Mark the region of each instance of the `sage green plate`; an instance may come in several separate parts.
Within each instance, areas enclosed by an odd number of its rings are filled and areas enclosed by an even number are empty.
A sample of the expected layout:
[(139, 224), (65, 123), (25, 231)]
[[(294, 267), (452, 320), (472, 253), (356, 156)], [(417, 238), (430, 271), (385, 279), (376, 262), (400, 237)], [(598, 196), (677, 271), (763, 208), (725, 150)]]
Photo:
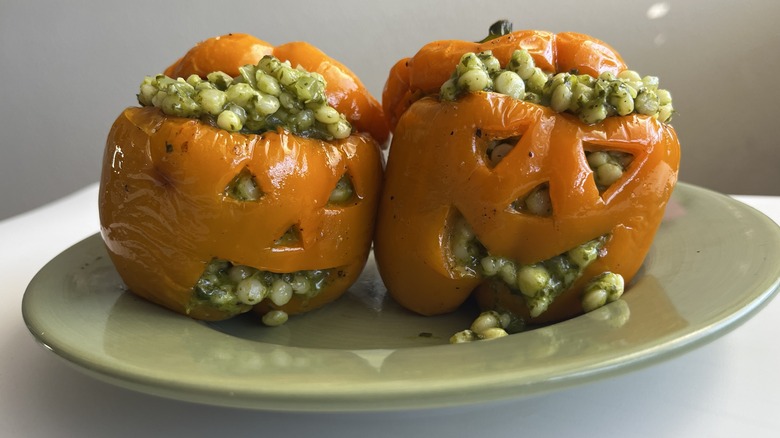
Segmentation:
[(23, 314), (29, 329), (40, 343), (90, 375), (127, 388), (166, 397), (216, 405), (285, 411), (377, 411), (452, 406), (529, 396), (622, 373), (679, 354), (715, 338), (744, 322), (774, 296), (780, 286), (780, 228), (760, 213), (728, 197), (682, 183), (677, 188), (645, 264), (623, 299), (583, 316), (554, 325), (490, 341), (448, 345), (449, 335), (468, 326), (478, 311), (467, 306), (458, 313), (440, 317), (418, 317), (403, 310), (387, 297), (371, 259), (360, 281), (338, 302), (276, 328), (265, 328), (249, 316), (215, 324), (197, 322), (144, 301), (127, 292), (109, 260), (98, 234), (78, 243), (49, 262), (30, 283), (23, 300)]

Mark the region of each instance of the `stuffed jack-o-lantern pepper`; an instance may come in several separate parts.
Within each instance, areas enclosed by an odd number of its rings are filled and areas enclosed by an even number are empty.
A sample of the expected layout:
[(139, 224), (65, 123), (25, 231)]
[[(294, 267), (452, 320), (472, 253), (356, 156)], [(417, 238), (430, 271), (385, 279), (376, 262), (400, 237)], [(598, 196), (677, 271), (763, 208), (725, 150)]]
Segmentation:
[(679, 161), (679, 144), (673, 129), (667, 124), (673, 112), (669, 92), (658, 88), (658, 79), (627, 70), (620, 56), (604, 43), (581, 34), (522, 31), (497, 35), (485, 42), (441, 41), (428, 44), (411, 58), (400, 61), (391, 70), (382, 101), (393, 131), (375, 237), (375, 253), (380, 273), (392, 296), (403, 306), (426, 316), (453, 311), (474, 293), (481, 307), (487, 310), (457, 341), (498, 336), (523, 325), (560, 321), (616, 300), (640, 267), (652, 241), (676, 181)]
[(388, 135), (381, 108), (348, 69), (304, 42), (275, 47), (247, 35), (232, 34), (202, 42), (166, 71), (178, 78), (161, 75), (144, 79), (137, 98), (143, 107), (127, 108), (116, 120), (108, 136), (104, 158), (99, 204), (102, 236), (115, 267), (131, 292), (195, 319), (219, 320), (255, 309), (269, 326), (283, 323), (289, 315), (312, 310), (339, 297), (358, 278), (369, 253), (382, 175), (380, 144)]

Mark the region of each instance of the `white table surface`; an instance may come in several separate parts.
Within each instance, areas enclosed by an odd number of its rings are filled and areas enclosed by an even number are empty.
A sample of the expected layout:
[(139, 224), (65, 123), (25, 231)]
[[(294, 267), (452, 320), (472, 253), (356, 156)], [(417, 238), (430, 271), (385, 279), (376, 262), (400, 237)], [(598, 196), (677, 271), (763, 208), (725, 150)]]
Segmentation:
[[(545, 395), (521, 400), (475, 406), (413, 412), (344, 414), (307, 414), (260, 412), (192, 404), (133, 392), (90, 378), (36, 343), (26, 328), (21, 315), (21, 300), (28, 283), (44, 264), (71, 245), (98, 231), (96, 183), (52, 204), (0, 222), (0, 292), (6, 300), (0, 308), (0, 437), (40, 437), (63, 436), (97, 437), (208, 436), (291, 436), (385, 437), (408, 436), (445, 437), (475, 436), (680, 437), (780, 437), (780, 357), (775, 336), (780, 332), (780, 303), (776, 299), (743, 325), (703, 347), (667, 361), (623, 375)], [(755, 207), (780, 224), (780, 197), (734, 196), (739, 200)]]

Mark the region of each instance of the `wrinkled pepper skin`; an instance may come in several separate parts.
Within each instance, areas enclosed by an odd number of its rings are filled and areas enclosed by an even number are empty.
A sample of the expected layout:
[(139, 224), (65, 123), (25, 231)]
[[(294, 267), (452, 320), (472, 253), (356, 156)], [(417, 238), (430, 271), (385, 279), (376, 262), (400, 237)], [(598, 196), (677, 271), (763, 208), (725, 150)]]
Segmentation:
[[(676, 181), (680, 156), (678, 140), (673, 128), (647, 116), (610, 117), (596, 125), (585, 125), (574, 116), (491, 92), (469, 93), (453, 102), (440, 101), (437, 96), (420, 97), (410, 100), (408, 96), (435, 93), (464, 52), (492, 48), (503, 64), (518, 43), (531, 51), (539, 65), (558, 71), (574, 68), (593, 74), (624, 69), (621, 58), (602, 43), (573, 34), (553, 34), (538, 32), (521, 32), (491, 41), (485, 47), (463, 42), (437, 42), (425, 47), (409, 62), (397, 63), (385, 89), (386, 105), (390, 119), (397, 115), (379, 210), (375, 241), (375, 255), (380, 273), (391, 295), (405, 308), (427, 316), (454, 311), (474, 292), (481, 307), (510, 310), (531, 323), (555, 322), (582, 313), (580, 294), (587, 280), (607, 270), (622, 274), (627, 282), (637, 273), (650, 246)], [(448, 241), (456, 217), (462, 216), (491, 255), (508, 257), (523, 265), (544, 260), (605, 234), (611, 235), (602, 251), (602, 256), (540, 316), (531, 318), (522, 298), (512, 293), (502, 283), (456, 272)], [(608, 150), (632, 153), (634, 160), (620, 179), (600, 195), (585, 157), (585, 151)], [(553, 215), (544, 217), (517, 212), (509, 206), (541, 183), (548, 183)], [(494, 167), (489, 166), (486, 151), (488, 141), (521, 135), (519, 143)], [(434, 72), (427, 80), (423, 70), (429, 68)]]
[[(339, 297), (356, 279), (364, 266), (370, 249), (377, 204), (382, 180), (382, 156), (378, 143), (368, 132), (382, 127), (365, 125), (346, 139), (329, 142), (299, 137), (282, 130), (257, 134), (232, 133), (209, 125), (199, 120), (167, 116), (155, 108), (133, 107), (123, 111), (112, 126), (106, 142), (99, 196), (101, 232), (112, 261), (129, 290), (151, 301), (196, 319), (219, 320), (234, 316), (210, 304), (193, 304), (193, 287), (209, 261), (218, 258), (264, 270), (278, 272), (335, 268), (328, 285), (320, 294), (308, 300), (297, 296), (279, 309), (293, 315), (319, 307)], [(231, 179), (243, 171), (253, 173), (262, 195), (257, 201), (239, 201), (225, 194)], [(350, 204), (328, 205), (330, 193), (345, 173), (351, 178), (355, 193)], [(282, 247), (276, 243), (291, 226), (298, 226), (300, 244)], [(209, 64), (207, 69), (230, 71), (235, 65)], [(349, 88), (342, 96), (358, 92)], [(343, 70), (344, 77), (353, 75), (347, 70)]]

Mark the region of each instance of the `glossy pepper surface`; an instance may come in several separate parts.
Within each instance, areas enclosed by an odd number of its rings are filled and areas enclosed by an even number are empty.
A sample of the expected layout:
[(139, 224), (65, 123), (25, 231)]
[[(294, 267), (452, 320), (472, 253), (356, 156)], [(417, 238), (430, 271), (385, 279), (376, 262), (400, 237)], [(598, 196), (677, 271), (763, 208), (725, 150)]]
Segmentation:
[[(620, 56), (605, 43), (580, 34), (519, 31), (483, 43), (440, 41), (426, 45), (414, 57), (399, 61), (391, 70), (382, 101), (394, 131), (377, 222), (375, 253), (380, 273), (392, 296), (405, 307), (426, 316), (453, 311), (475, 292), (481, 307), (509, 310), (531, 322), (553, 322), (582, 313), (580, 294), (586, 282), (603, 271), (619, 272), (628, 282), (637, 273), (651, 244), (676, 181), (679, 162), (679, 144), (673, 128), (645, 115), (614, 116), (594, 125), (586, 125), (573, 115), (555, 112), (547, 107), (492, 92), (471, 92), (454, 101), (441, 101), (436, 94), (464, 53), (491, 50), (504, 66), (515, 49), (529, 50), (537, 65), (550, 72), (574, 70), (596, 76), (604, 72), (618, 73), (626, 68)], [(514, 260), (520, 264), (531, 264), (554, 257), (600, 236), (608, 236), (598, 259), (585, 269), (582, 276), (538, 317), (530, 317), (522, 297), (502, 283), (459, 270), (453, 254), (452, 235), (458, 221), (465, 221), (489, 254)], [(618, 151), (634, 156), (622, 176), (607, 189), (599, 191), (585, 152)], [(548, 185), (552, 211), (548, 217), (535, 215), (512, 208), (513, 203), (541, 185)], [(496, 166), (486, 155), (490, 143), (510, 139), (517, 144)]]
[[(283, 307), (262, 303), (265, 309), (278, 308), (292, 314), (314, 309), (339, 297), (360, 274), (369, 252), (382, 174), (381, 152), (373, 132), (382, 137), (387, 135), (382, 123), (376, 125), (364, 117), (354, 123), (352, 135), (342, 140), (326, 141), (295, 136), (281, 129), (258, 134), (231, 133), (196, 119), (167, 116), (155, 107), (133, 108), (125, 109), (112, 126), (106, 143), (99, 199), (102, 238), (117, 269), (130, 291), (176, 311), (198, 319), (217, 320), (233, 316), (233, 312), (193, 299), (193, 288), (210, 260), (217, 259), (276, 273), (331, 269), (327, 287), (315, 297), (295, 296)], [(221, 56), (213, 59), (208, 51), (188, 55), (168, 70), (177, 75), (202, 74), (207, 70), (231, 71), (266, 52), (254, 49), (257, 39), (241, 37), (246, 44), (221, 46), (218, 39), (207, 40)], [(364, 115), (362, 105), (373, 100), (364, 90), (352, 87), (359, 82), (349, 70), (317, 51), (318, 59), (312, 60), (312, 47), (304, 44), (302, 52), (286, 52), (294, 67), (297, 53), (304, 57), (301, 62), (317, 62), (333, 75), (343, 76), (346, 89), (335, 88), (336, 102), (344, 107), (354, 104), (355, 114)], [(243, 201), (229, 196), (226, 189), (238, 174), (251, 175), (261, 194), (257, 200)], [(345, 175), (355, 191), (348, 202), (333, 205), (328, 202), (332, 190)], [(296, 230), (297, 242), (279, 242), (290, 229)], [(381, 113), (381, 108), (369, 105), (366, 110)], [(234, 42), (235, 35), (221, 42)]]

